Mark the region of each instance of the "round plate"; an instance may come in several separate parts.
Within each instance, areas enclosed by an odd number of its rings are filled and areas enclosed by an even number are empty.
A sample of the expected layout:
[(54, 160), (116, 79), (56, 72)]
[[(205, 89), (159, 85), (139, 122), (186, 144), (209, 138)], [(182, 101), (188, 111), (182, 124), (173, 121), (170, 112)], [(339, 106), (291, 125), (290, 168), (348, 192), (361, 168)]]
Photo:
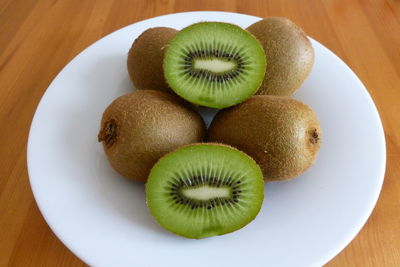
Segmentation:
[[(315, 165), (300, 177), (291, 181), (266, 184), (264, 205), (257, 218), (245, 228), (231, 234), (199, 240), (192, 240), (173, 235), (160, 227), (151, 217), (146, 207), (143, 185), (122, 178), (113, 171), (107, 161), (101, 145), (96, 140), (103, 110), (117, 97), (132, 91), (126, 68), (127, 52), (135, 38), (149, 27), (166, 26), (178, 29), (199, 21), (220, 21), (234, 23), (245, 28), (261, 18), (239, 14), (218, 12), (191, 12), (168, 15), (139, 22), (112, 33), (87, 48), (67, 65), (54, 80), (43, 96), (32, 123), (28, 146), (28, 166), (31, 185), (37, 204), (50, 227), (67, 247), (88, 264), (98, 266), (193, 266), (311, 266), (322, 265), (331, 259), (351, 241), (365, 223), (377, 200), (383, 180), (385, 167), (385, 141), (380, 119), (374, 104), (365, 88), (353, 72), (335, 55), (316, 41), (312, 41), (316, 56), (312, 73), (294, 97), (306, 103), (314, 109), (319, 117), (324, 135), (320, 152)], [(204, 108), (202, 112), (208, 122), (214, 113)]]

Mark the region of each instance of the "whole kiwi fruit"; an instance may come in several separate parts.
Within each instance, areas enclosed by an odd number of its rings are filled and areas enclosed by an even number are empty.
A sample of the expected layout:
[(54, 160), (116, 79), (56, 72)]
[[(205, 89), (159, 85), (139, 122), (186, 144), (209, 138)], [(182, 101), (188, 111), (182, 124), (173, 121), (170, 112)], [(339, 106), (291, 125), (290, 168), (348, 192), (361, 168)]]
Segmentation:
[(160, 157), (180, 146), (196, 142), (201, 142), (204, 138), (206, 131), (204, 122), (200, 115), (184, 102), (172, 95), (158, 91), (152, 90), (138, 90), (131, 93), (121, 96), (112, 102), (104, 111), (98, 136), (98, 141), (102, 142), (104, 150), (111, 165), (118, 173), (127, 178), (143, 182), (145, 182), (152, 167)]
[(271, 17), (259, 21), (249, 26), (247, 30), (255, 36), (261, 43), (265, 51), (267, 62), (268, 62), (263, 83), (256, 94), (267, 95), (274, 95), (289, 96), (293, 94), (295, 90), (301, 86), (310, 73), (314, 62), (314, 51), (310, 41), (302, 29), (290, 20), (282, 17)]
[(166, 83), (163, 73), (163, 58), (168, 42), (176, 35), (177, 31), (174, 29), (166, 27), (157, 27), (153, 28), (150, 28), (143, 32), (133, 43), (128, 53), (127, 66), (129, 75), (132, 82), (136, 89), (146, 89), (159, 90), (170, 93), (174, 93), (173, 92)]
[(265, 181), (269, 181), (284, 180), (296, 177), (302, 173), (313, 164), (320, 147), (321, 139), (321, 131), (319, 122), (314, 111), (305, 104), (297, 100), (288, 97), (257, 95), (238, 105), (221, 111), (217, 114), (210, 126), (208, 133), (208, 139), (213, 142), (220, 142), (231, 145), (248, 154), (259, 164), (262, 170)]

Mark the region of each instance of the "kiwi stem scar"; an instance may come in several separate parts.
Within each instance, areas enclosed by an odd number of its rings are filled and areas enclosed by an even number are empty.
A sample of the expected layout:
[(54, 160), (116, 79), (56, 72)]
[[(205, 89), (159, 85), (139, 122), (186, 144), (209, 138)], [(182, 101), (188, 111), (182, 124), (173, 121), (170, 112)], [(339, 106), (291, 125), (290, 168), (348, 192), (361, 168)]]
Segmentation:
[(230, 198), (231, 196), (231, 191), (230, 187), (214, 187), (207, 185), (201, 185), (201, 186), (193, 188), (188, 187), (184, 188), (182, 188), (182, 193), (185, 197), (196, 200), (201, 201), (206, 201), (211, 199), (220, 198)]
[(117, 138), (117, 124), (116, 120), (112, 119), (111, 120), (105, 123), (102, 128), (98, 136), (98, 141), (101, 142), (105, 141), (104, 142), (107, 147), (111, 147), (115, 142)]
[(317, 144), (320, 138), (319, 139), (319, 135), (317, 129), (313, 129), (312, 131), (310, 140), (312, 144)]

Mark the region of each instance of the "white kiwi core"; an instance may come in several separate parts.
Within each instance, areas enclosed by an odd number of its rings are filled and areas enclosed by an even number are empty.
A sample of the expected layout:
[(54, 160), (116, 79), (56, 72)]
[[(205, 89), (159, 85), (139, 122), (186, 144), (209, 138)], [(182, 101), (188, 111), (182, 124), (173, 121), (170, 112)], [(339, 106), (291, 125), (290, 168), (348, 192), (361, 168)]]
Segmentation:
[(231, 196), (231, 191), (230, 187), (214, 187), (207, 185), (201, 185), (201, 186), (193, 188), (184, 188), (182, 189), (182, 193), (185, 197), (201, 201), (204, 201), (217, 198), (230, 198)]
[(194, 62), (193, 67), (196, 69), (209, 71), (215, 73), (223, 73), (228, 72), (232, 70), (236, 67), (236, 63), (232, 61), (223, 60), (219, 58), (196, 58), (198, 59), (194, 59)]

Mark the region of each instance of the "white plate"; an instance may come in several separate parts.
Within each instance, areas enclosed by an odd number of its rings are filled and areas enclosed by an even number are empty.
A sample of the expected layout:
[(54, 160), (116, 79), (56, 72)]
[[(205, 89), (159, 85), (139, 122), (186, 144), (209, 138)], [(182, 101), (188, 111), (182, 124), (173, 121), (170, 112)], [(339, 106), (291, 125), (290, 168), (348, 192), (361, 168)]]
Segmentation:
[(295, 97), (311, 106), (319, 116), (324, 134), (322, 146), (316, 164), (301, 177), (292, 181), (267, 184), (265, 188), (265, 200), (259, 216), (246, 227), (232, 234), (200, 240), (190, 240), (173, 235), (158, 226), (148, 213), (145, 202), (144, 185), (122, 179), (111, 169), (97, 140), (100, 119), (103, 111), (113, 99), (132, 90), (126, 69), (127, 52), (133, 40), (148, 27), (167, 26), (179, 29), (198, 21), (221, 21), (234, 23), (246, 27), (260, 18), (240, 14), (217, 12), (191, 12), (168, 15), (139, 22), (119, 30), (94, 43), (75, 58), (60, 72), (45, 93), (36, 112), (31, 128), (28, 146), (28, 163), (31, 186), (40, 210), (53, 231), (69, 249), (88, 264), (98, 266), (161, 266), (166, 267), (195, 266), (315, 266), (325, 264), (351, 241), (365, 223), (377, 200), (383, 180), (385, 167), (385, 141), (380, 119), (374, 104), (365, 88), (356, 76), (342, 61), (326, 48), (313, 40), (316, 57), (313, 71), (303, 86), (296, 92)]

